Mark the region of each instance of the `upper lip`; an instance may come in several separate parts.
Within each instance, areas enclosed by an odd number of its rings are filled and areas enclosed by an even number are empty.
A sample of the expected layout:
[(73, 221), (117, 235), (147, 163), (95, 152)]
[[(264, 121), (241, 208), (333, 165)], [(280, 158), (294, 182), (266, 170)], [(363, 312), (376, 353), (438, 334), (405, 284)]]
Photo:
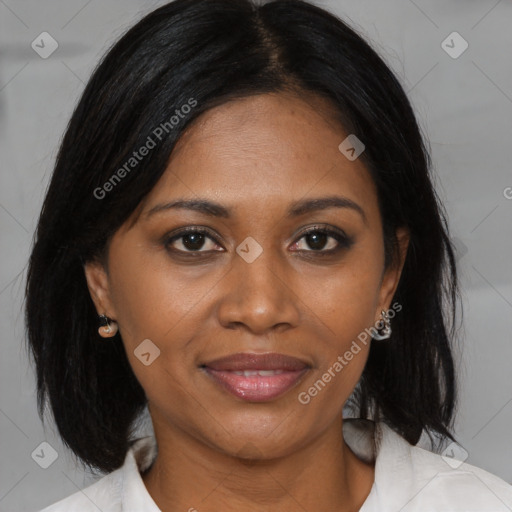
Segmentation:
[(256, 370), (276, 370), (295, 371), (302, 370), (310, 366), (305, 362), (295, 357), (277, 353), (265, 353), (261, 354), (251, 353), (237, 353), (235, 354), (220, 358), (204, 364), (201, 366), (220, 371), (233, 371)]

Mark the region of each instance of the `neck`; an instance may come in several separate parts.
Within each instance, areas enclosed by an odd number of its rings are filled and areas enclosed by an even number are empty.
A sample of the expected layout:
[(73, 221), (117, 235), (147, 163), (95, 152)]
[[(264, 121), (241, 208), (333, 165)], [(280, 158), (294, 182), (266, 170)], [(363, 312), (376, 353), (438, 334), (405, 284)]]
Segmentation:
[(300, 510), (327, 510), (339, 512), (351, 512), (359, 510), (369, 493), (374, 481), (374, 467), (358, 459), (343, 440), (342, 423), (340, 418), (316, 440), (284, 457), (273, 459), (258, 458), (256, 446), (248, 446), (242, 458), (220, 452), (202, 443), (189, 434), (178, 429), (169, 430), (169, 425), (162, 431), (154, 422), (156, 438), (158, 442), (158, 455), (152, 467), (143, 477), (144, 484), (158, 507), (164, 512), (186, 511), (211, 512), (221, 510), (228, 512), (270, 511), (293, 512)]

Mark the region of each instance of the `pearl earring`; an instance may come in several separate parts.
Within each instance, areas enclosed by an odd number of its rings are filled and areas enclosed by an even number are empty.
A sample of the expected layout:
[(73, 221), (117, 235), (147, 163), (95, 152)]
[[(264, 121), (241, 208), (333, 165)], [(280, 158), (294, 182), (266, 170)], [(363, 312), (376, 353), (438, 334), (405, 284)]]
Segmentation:
[(98, 330), (100, 336), (106, 338), (115, 336), (117, 334), (118, 328), (117, 322), (112, 320), (104, 314), (99, 315), (99, 320), (100, 326)]

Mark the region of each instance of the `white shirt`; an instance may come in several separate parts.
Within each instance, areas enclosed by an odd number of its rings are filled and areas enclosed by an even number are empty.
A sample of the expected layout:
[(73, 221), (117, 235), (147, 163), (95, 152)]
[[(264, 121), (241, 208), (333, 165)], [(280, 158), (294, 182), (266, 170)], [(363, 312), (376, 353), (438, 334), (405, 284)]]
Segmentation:
[[(344, 439), (351, 449), (361, 460), (375, 460), (375, 479), (370, 492), (359, 512), (512, 512), (512, 486), (496, 476), (480, 468), (433, 453), (417, 446), (413, 446), (383, 423), (375, 423), (365, 420), (344, 419), (343, 427)], [(161, 512), (146, 489), (140, 473), (150, 467), (157, 454), (156, 439), (152, 436), (138, 439), (127, 454), (123, 466), (100, 479), (88, 487), (39, 512), (142, 512)]]

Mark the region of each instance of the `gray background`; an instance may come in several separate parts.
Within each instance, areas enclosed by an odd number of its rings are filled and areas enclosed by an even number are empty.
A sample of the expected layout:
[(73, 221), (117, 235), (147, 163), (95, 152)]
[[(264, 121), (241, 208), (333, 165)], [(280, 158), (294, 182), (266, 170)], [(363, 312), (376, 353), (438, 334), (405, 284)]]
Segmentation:
[[(512, 482), (512, 445), (510, 438), (512, 419), (512, 269), (512, 188), (512, 104), (512, 6), (510, 1), (482, 0), (402, 0), (384, 1), (332, 0), (319, 3), (343, 17), (371, 41), (399, 77), (416, 110), (421, 126), (431, 143), (440, 197), (444, 200), (457, 247), (465, 311), (462, 350), (458, 357), (461, 374), (461, 396), (457, 427), (458, 440), (469, 454), (467, 461)], [(74, 467), (74, 462), (51, 426), (44, 431), (36, 412), (34, 376), (23, 343), (23, 285), (32, 236), (59, 142), (74, 105), (99, 57), (134, 21), (163, 2), (145, 2), (141, 0), (0, 0), (0, 117), (1, 143), (0, 230), (1, 378), (0, 399), (0, 511), (30, 511), (43, 507), (88, 485), (93, 479)], [(49, 32), (60, 44), (54, 54), (43, 60), (31, 47), (31, 42), (43, 31)], [(30, 454), (45, 440), (57, 450), (59, 458), (46, 470), (37, 466)], [(454, 60), (443, 50), (441, 43), (455, 30), (470, 44), (462, 55)]]

